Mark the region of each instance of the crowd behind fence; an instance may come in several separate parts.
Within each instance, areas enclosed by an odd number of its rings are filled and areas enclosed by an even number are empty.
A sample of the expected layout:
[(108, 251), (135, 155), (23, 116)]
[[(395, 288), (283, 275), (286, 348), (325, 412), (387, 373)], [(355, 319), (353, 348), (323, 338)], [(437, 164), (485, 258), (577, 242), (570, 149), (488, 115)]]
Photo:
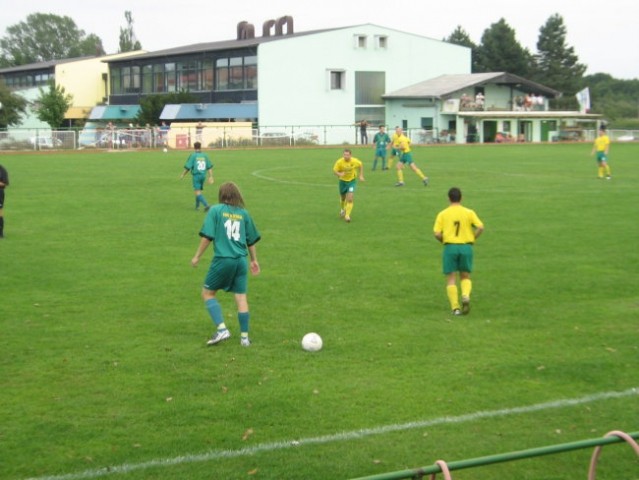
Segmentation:
[[(173, 127), (169, 129), (132, 127), (128, 128), (87, 128), (79, 130), (23, 129), (0, 130), (0, 151), (100, 149), (114, 149), (121, 150), (162, 148), (179, 149), (192, 149), (195, 141), (201, 141), (203, 149), (216, 148), (323, 146), (355, 145), (361, 144), (359, 127), (351, 125), (296, 126), (262, 127), (256, 128), (230, 125), (220, 128), (198, 131), (191, 127)], [(409, 128), (404, 132), (415, 145), (455, 142), (455, 132), (433, 129)], [(639, 141), (639, 130), (610, 129), (608, 133), (612, 142)], [(580, 130), (578, 136), (574, 136), (574, 130), (568, 131), (569, 135), (557, 137), (551, 140), (582, 141), (592, 141), (596, 136), (596, 130)], [(368, 132), (368, 143), (371, 147), (377, 128), (370, 128)]]

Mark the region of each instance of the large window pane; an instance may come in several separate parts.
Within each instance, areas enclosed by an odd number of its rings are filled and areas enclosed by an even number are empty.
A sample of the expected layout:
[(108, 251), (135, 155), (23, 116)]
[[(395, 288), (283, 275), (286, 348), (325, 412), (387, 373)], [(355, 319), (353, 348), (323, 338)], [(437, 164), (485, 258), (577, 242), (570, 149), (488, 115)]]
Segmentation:
[(355, 72), (355, 105), (384, 105), (385, 101), (381, 98), (385, 91), (385, 72)]

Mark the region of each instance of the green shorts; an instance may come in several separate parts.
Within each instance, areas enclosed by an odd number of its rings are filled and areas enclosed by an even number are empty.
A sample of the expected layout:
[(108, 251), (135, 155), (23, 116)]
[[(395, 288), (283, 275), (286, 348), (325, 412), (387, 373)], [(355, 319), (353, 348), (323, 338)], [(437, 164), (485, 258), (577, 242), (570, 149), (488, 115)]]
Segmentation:
[(598, 163), (605, 162), (607, 162), (607, 157), (604, 151), (600, 151), (596, 152), (596, 159)]
[(387, 156), (387, 149), (385, 148), (376, 148), (375, 156), (376, 158), (380, 157), (385, 159)]
[(404, 164), (409, 164), (413, 163), (412, 152), (405, 152), (407, 153), (403, 153), (399, 160)]
[(202, 174), (194, 174), (193, 176), (192, 174), (192, 179), (193, 189), (196, 190), (203, 190), (204, 182), (205, 184), (206, 175)]
[(473, 249), (472, 244), (445, 244), (443, 252), (443, 273), (447, 275), (454, 272), (472, 272), (473, 262)]
[(356, 179), (354, 179), (350, 181), (344, 181), (340, 180), (338, 186), (340, 195), (344, 195), (348, 193), (354, 193), (357, 182)]
[(402, 152), (400, 149), (396, 148), (392, 148), (391, 151), (391, 156), (396, 157), (400, 157), (402, 156)]
[(204, 288), (213, 291), (222, 290), (235, 293), (243, 294), (247, 292), (248, 274), (248, 266), (246, 257), (235, 258), (221, 257), (214, 257), (212, 261), (205, 279)]

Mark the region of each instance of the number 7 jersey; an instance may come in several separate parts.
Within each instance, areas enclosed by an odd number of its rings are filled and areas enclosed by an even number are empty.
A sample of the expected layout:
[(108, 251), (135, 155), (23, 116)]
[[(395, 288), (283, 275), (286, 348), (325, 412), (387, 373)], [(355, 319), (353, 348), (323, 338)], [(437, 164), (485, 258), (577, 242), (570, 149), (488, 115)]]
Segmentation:
[(443, 238), (442, 242), (445, 244), (472, 244), (475, 240), (474, 227), (483, 227), (483, 223), (474, 211), (461, 205), (452, 205), (441, 211), (437, 216), (433, 229), (434, 233), (442, 233)]
[(248, 211), (240, 207), (236, 207), (225, 204), (218, 204), (211, 207), (208, 212), (199, 235), (214, 241), (214, 257), (236, 258), (248, 256), (248, 247), (253, 245), (259, 241), (261, 237)]

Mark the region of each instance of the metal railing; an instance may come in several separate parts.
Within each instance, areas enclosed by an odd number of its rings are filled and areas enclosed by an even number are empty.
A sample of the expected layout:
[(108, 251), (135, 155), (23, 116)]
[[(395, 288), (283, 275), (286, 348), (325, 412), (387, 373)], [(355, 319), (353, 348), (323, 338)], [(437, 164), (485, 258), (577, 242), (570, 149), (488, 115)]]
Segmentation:
[[(361, 145), (359, 127), (355, 125), (275, 126), (261, 126), (257, 128), (230, 124), (223, 127), (206, 129), (202, 132), (197, 132), (195, 128), (174, 126), (169, 130), (162, 130), (157, 127), (86, 128), (81, 130), (23, 129), (0, 130), (0, 151), (99, 149), (111, 149), (126, 150), (168, 147), (174, 149), (191, 149), (196, 140), (201, 141), (203, 149), (218, 148), (318, 146)], [(421, 145), (445, 143), (455, 143), (455, 132), (446, 130), (414, 128), (408, 128), (404, 132), (411, 140), (414, 145)], [(608, 133), (612, 142), (639, 141), (639, 130), (610, 129)], [(565, 138), (565, 140), (590, 142), (597, 136), (595, 130), (580, 130), (578, 136)], [(369, 127), (367, 144), (372, 148), (373, 138), (378, 129)], [(390, 128), (389, 135), (394, 133)]]
[(445, 480), (453, 480), (450, 472), (458, 470), (542, 456), (593, 447), (597, 447), (593, 453), (588, 474), (588, 480), (595, 480), (597, 463), (603, 446), (625, 441), (631, 445), (635, 452), (639, 457), (639, 445), (634, 440), (639, 438), (639, 432), (629, 433), (629, 434), (619, 431), (608, 432), (604, 437), (525, 450), (452, 462), (448, 463), (439, 459), (434, 465), (358, 478), (352, 480), (389, 480), (412, 479), (421, 479), (430, 474), (433, 480), (438, 473), (444, 474)]

